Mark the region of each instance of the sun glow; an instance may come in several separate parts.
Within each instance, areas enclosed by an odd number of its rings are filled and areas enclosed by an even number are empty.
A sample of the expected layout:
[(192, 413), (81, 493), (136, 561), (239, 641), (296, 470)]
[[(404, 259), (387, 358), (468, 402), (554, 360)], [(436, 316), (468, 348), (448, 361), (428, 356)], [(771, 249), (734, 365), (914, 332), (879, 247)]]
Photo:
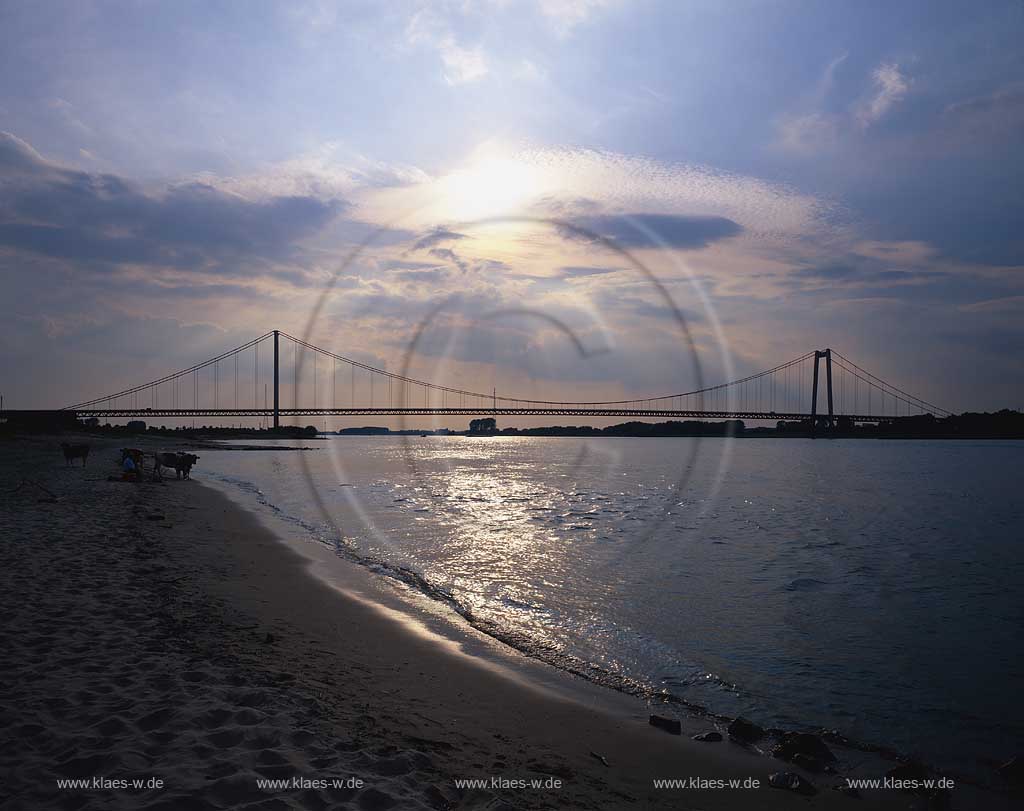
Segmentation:
[(545, 185), (543, 173), (537, 166), (499, 148), (488, 145), (477, 150), (466, 166), (443, 178), (439, 184), (440, 206), (449, 218), (459, 221), (470, 221), (524, 213), (524, 209), (544, 191)]

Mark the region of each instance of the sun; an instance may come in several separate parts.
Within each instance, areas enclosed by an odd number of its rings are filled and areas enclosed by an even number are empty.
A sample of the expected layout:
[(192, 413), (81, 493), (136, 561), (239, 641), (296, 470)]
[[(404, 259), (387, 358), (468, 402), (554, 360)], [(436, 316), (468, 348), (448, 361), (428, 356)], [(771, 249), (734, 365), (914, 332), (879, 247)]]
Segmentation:
[(540, 196), (545, 186), (542, 172), (538, 167), (522, 157), (489, 145), (476, 150), (466, 165), (445, 177), (440, 185), (440, 206), (451, 220), (465, 222), (519, 214), (523, 214), (528, 204)]

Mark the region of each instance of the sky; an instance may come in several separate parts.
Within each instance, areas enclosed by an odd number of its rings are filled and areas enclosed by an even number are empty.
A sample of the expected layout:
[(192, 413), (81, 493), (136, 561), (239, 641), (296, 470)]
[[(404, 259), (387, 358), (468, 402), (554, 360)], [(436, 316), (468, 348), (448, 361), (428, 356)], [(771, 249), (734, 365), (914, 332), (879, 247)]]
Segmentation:
[(920, 397), (955, 411), (1024, 407), (1024, 2), (704, 2), (697, 0), (480, 0), (476, 2), (78, 2), (0, 3), (0, 390), (9, 408), (59, 407), (158, 377), (278, 328), (365, 363), (453, 386), (549, 400), (651, 397), (747, 374), (827, 346)]

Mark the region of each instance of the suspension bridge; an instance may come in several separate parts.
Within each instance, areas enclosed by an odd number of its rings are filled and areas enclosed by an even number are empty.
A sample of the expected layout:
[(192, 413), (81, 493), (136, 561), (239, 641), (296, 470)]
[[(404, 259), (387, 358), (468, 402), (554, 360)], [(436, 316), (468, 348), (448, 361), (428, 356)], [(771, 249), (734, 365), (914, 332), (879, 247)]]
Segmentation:
[(942, 417), (950, 413), (877, 377), (833, 349), (813, 350), (772, 368), (734, 380), (693, 390), (639, 399), (607, 401), (553, 401), (513, 397), (446, 386), (378, 368), (338, 354), (276, 329), (206, 361), (136, 386), (65, 407), (60, 412), (82, 418), (114, 419), (121, 418), (259, 418), (277, 428), (283, 419), (302, 417), (397, 415), (613, 417), (713, 420), (737, 419), (809, 422), (812, 429), (828, 430), (840, 423), (877, 423), (899, 417), (927, 414)]

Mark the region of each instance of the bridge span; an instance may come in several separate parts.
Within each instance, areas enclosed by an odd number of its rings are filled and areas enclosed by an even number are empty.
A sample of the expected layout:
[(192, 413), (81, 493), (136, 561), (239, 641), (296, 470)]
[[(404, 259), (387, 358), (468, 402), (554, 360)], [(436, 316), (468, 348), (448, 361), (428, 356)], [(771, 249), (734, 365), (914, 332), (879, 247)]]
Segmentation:
[[(453, 407), (350, 407), (328, 408), (281, 408), (277, 410), (260, 408), (222, 409), (206, 408), (190, 409), (144, 408), (84, 409), (76, 410), (75, 414), (81, 418), (140, 418), (149, 417), (182, 418), (207, 417), (215, 418), (244, 417), (271, 418), (345, 416), (544, 416), (656, 418), (672, 420), (730, 420), (734, 419), (804, 421), (815, 417), (810, 413), (743, 410), (735, 411), (688, 410), (633, 408), (576, 408), (570, 407), (552, 408), (530, 407), (469, 408)], [(858, 423), (877, 422), (891, 419), (892, 415), (841, 415), (843, 419)]]
[(640, 398), (598, 401), (547, 400), (457, 388), (382, 369), (333, 352), (274, 329), (238, 347), (187, 368), (132, 387), (70, 405), (60, 411), (80, 418), (115, 419), (130, 418), (207, 419), (258, 418), (279, 427), (282, 419), (306, 417), (431, 416), (507, 416), (689, 420), (809, 421), (812, 428), (832, 428), (839, 422), (868, 423), (917, 414), (945, 416), (951, 413), (883, 380), (830, 348), (809, 351), (787, 362), (738, 379), (685, 391)]

